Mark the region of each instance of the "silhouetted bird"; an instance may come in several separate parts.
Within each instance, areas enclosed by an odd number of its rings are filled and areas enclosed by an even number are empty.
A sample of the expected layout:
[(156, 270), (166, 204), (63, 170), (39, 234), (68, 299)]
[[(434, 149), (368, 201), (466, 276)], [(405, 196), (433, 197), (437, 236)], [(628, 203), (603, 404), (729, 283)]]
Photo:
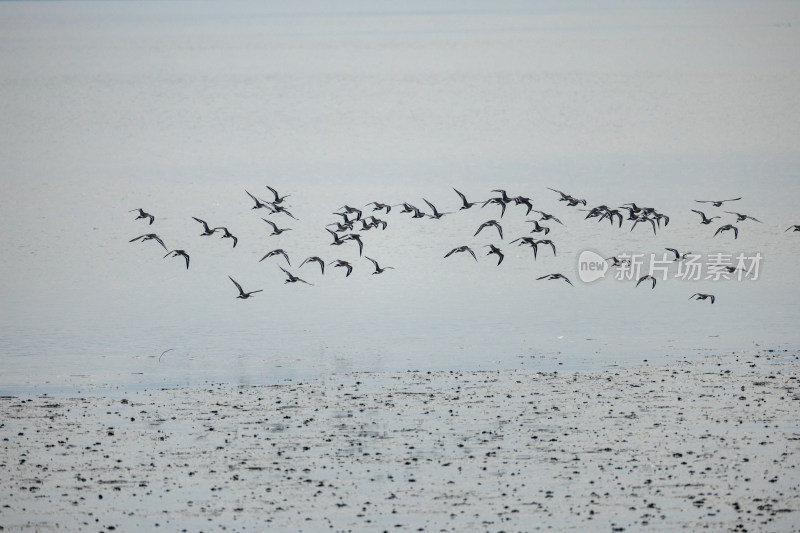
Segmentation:
[(558, 273), (552, 273), (554, 274), (550, 274), (539, 277), (537, 280), (547, 279), (548, 280), (556, 280), (561, 279), (563, 280), (572, 286), (574, 286), (568, 278), (562, 274)]
[(248, 292), (244, 292), (240, 284), (234, 280), (230, 275), (229, 279), (234, 283), (237, 288), (239, 292), (239, 296), (236, 298), (245, 299), (256, 293), (263, 291), (261, 289)]
[(131, 210), (128, 212), (133, 212), (138, 211), (138, 214), (135, 219), (136, 220), (145, 218), (149, 218), (149, 224), (152, 225), (154, 221), (154, 216), (150, 214), (145, 212), (143, 209), (139, 208)]
[(139, 240), (143, 242), (150, 240), (154, 240), (160, 244), (166, 251), (167, 248), (162, 240), (158, 235), (154, 233), (147, 234), (141, 235), (130, 240), (129, 242), (133, 242)]
[(695, 298), (697, 300), (703, 300), (710, 299), (712, 305), (715, 301), (715, 296), (710, 294), (698, 293), (696, 293), (689, 297), (689, 299)]
[(171, 254), (172, 254), (172, 257), (176, 257), (180, 256), (184, 257), (187, 270), (189, 267), (190, 258), (189, 256), (184, 250), (180, 249), (175, 249), (177, 250), (172, 250), (167, 252), (164, 257), (165, 258)]
[(735, 226), (731, 224), (726, 224), (717, 229), (717, 230), (714, 235), (715, 236), (721, 232), (725, 231), (732, 230), (734, 231), (735, 239), (739, 238), (738, 237), (738, 228)]

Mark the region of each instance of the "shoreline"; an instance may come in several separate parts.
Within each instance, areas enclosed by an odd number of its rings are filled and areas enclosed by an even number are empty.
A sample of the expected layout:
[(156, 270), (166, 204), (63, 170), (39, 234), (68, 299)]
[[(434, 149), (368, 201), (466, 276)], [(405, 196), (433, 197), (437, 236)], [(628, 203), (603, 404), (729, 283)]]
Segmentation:
[(799, 506), (800, 376), (795, 359), (762, 353), (725, 355), (661, 365), (621, 367), (586, 372), (484, 371), (353, 372), (277, 385), (225, 385), (134, 391), (118, 396), (63, 397), (24, 395), (0, 398), (3, 458), (0, 471), (8, 481), (0, 521), (4, 530), (120, 530), (164, 528), (208, 531), (258, 529), (329, 530), (586, 530), (691, 529), (782, 531), (797, 529)]

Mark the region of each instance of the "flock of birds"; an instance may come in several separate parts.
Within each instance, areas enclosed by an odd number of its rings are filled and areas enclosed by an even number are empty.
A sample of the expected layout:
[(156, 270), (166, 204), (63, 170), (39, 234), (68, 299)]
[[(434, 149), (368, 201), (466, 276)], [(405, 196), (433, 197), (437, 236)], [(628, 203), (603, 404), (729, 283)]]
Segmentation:
[[(339, 246), (352, 242), (357, 244), (359, 256), (363, 256), (364, 244), (360, 232), (376, 229), (386, 230), (388, 223), (373, 214), (365, 215), (365, 210), (370, 207), (372, 212), (389, 214), (393, 208), (400, 213), (410, 213), (411, 218), (439, 219), (454, 212), (440, 212), (433, 203), (423, 198), (429, 209), (428, 213), (410, 203), (390, 204), (374, 201), (360, 208), (343, 205), (331, 214), (341, 218), (324, 227), (332, 240), (330, 246)], [(640, 206), (631, 202), (615, 208), (604, 205), (587, 208), (587, 200), (547, 187), (559, 195), (558, 200), (567, 206), (587, 213), (583, 219), (597, 218), (599, 223), (607, 219), (612, 227), (621, 228), (625, 221), (631, 222), (631, 232), (641, 223), (648, 223), (656, 235), (660, 227), (669, 225), (670, 217), (651, 207)], [(531, 198), (523, 196), (511, 196), (503, 189), (491, 190), (497, 194), (483, 201), (469, 201), (463, 193), (453, 188), (460, 200), (458, 211), (493, 205), (500, 207), (500, 219), (505, 215), (507, 206), (522, 206), (526, 217), (535, 212), (537, 217), (524, 221), (533, 225), (530, 233), (548, 235), (552, 228), (541, 223), (565, 224), (554, 215), (534, 208)], [(276, 189), (266, 185), (274, 199), (267, 201), (245, 190), (253, 203), (252, 210), (265, 210), (268, 216), (297, 219), (284, 203), (290, 195), (280, 195)], [(133, 238), (130, 242), (156, 241), (167, 252), (163, 257), (182, 257), (187, 270), (190, 265), (190, 255), (183, 249), (169, 249), (157, 233), (146, 233)], [(556, 245), (551, 239), (522, 236), (508, 242), (532, 248), (535, 260), (541, 247), (549, 248), (555, 257), (557, 252)], [(316, 255), (307, 257), (297, 267), (316, 262), (324, 276), (326, 265), (344, 269), (346, 278), (353, 272), (353, 263), (340, 258), (329, 262)], [(231, 240), (234, 249), (239, 239), (225, 226), (211, 227), (203, 218), (191, 217), (203, 227), (200, 236), (207, 237), (220, 234), (221, 238)], [(740, 229), (735, 224), (747, 221), (762, 222), (749, 214), (722, 210), (726, 214), (735, 215), (736, 221), (718, 226), (713, 237), (731, 230), (736, 240)], [(500, 239), (504, 239), (503, 227), (497, 219), (491, 219), (479, 225), (473, 235), (474, 238), (483, 231), (495, 232)], [(269, 226), (269, 236), (278, 236), (292, 229), (267, 218), (260, 217)], [(460, 245), (443, 254), (445, 259), (459, 253), (468, 253), (476, 262), (479, 258), (469, 245)], [(263, 255), (260, 262), (273, 257), (280, 257), (291, 267), (290, 255), (282, 248), (276, 248)], [(245, 291), (239, 282), (228, 275), (238, 292), (236, 298), (247, 299), (264, 289)], [(152, 226), (157, 218), (140, 207), (129, 211), (137, 213), (135, 220), (145, 220)], [(280, 270), (286, 275), (285, 283), (297, 283), (312, 284), (279, 265)], [(496, 244), (487, 244), (487, 255), (496, 255), (498, 267), (506, 256)], [(562, 273), (555, 272), (541, 276), (536, 280), (561, 280), (574, 287), (570, 279)], [(738, 197), (724, 200), (695, 200), (720, 209), (726, 203), (742, 200)], [(394, 267), (380, 265), (376, 259), (364, 255), (374, 266), (373, 275), (381, 274)], [(702, 210), (691, 209), (701, 217), (700, 224), (709, 225), (722, 215), (707, 216)], [(665, 248), (675, 255), (674, 261), (682, 261), (690, 256), (692, 252), (680, 253), (676, 248)], [(654, 289), (657, 279), (650, 274), (637, 279), (636, 287), (648, 281)], [(689, 299), (715, 301), (715, 295), (695, 292)], [(615, 267), (622, 267), (631, 262), (614, 256), (606, 259)], [(799, 224), (791, 226), (784, 231), (800, 232)], [(726, 267), (729, 273), (736, 272), (736, 267)]]

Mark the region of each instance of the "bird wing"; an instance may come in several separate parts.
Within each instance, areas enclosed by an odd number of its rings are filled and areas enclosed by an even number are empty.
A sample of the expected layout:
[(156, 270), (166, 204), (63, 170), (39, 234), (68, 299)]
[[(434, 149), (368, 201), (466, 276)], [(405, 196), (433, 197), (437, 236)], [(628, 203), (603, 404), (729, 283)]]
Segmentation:
[(468, 247), (466, 247), (465, 250), (469, 252), (473, 257), (477, 262), (477, 258), (476, 255), (472, 249)]
[(168, 250), (164, 243), (160, 237), (154, 234), (153, 234), (152, 238), (158, 242), (165, 250)]
[(244, 292), (240, 284), (236, 281), (230, 276), (229, 277), (229, 278), (234, 284), (237, 288), (239, 290), (240, 294), (244, 294)]
[[(496, 224), (493, 224), (497, 229), (499, 233), (501, 239), (503, 239), (503, 230), (499, 223), (494, 223)], [(505, 209), (505, 204), (503, 204), (503, 208)]]
[(270, 186), (268, 185), (266, 185), (266, 189), (267, 187), (273, 194), (276, 202), (279, 201), (279, 196), (276, 190)]

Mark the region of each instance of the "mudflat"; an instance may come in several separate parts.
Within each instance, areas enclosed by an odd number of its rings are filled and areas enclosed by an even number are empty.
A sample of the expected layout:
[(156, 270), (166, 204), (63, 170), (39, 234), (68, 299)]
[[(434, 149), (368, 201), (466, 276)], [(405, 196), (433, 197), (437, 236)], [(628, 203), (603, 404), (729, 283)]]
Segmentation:
[(796, 354), (731, 354), (656, 366), (638, 366), (577, 373), (540, 373), (533, 371), (350, 373), (268, 386), (208, 385), (200, 388), (160, 389), (81, 397), (17, 396), (0, 399), (3, 491), (0, 524), (5, 531), (89, 530), (248, 531), (258, 530), (335, 531), (529, 531), (543, 529), (586, 531), (687, 530), (792, 531), (800, 525), (800, 388)]

